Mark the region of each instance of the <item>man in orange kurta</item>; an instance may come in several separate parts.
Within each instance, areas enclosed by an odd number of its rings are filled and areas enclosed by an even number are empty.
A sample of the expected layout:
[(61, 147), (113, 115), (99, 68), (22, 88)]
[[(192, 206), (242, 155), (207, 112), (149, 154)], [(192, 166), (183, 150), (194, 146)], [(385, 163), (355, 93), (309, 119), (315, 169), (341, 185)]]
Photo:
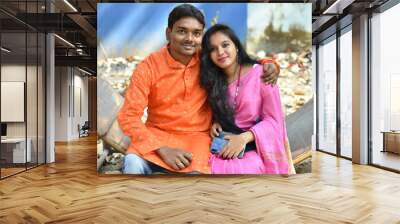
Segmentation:
[[(175, 60), (170, 54), (167, 46), (149, 56), (141, 63), (137, 67), (131, 78), (131, 83), (126, 93), (125, 102), (119, 114), (119, 123), (122, 130), (131, 137), (131, 144), (127, 153), (134, 153), (155, 164), (167, 169), (172, 169), (160, 157), (156, 151), (159, 148), (167, 146), (171, 148), (183, 149), (192, 154), (191, 162), (189, 166), (178, 171), (186, 172), (195, 171), (206, 173), (210, 172), (207, 164), (210, 153), (208, 149), (210, 144), (210, 138), (208, 132), (211, 122), (211, 112), (206, 102), (206, 94), (199, 84), (199, 63), (198, 52), (194, 55), (188, 65), (184, 65)], [(146, 106), (148, 106), (148, 117), (147, 121), (144, 125), (140, 119)]]
[[(207, 102), (206, 92), (200, 87), (200, 71), (199, 48), (205, 24), (203, 14), (196, 8), (188, 4), (184, 4), (174, 8), (169, 15), (167, 33), (168, 45), (144, 59), (137, 67), (132, 75), (130, 85), (127, 90), (124, 103), (118, 117), (119, 124), (124, 133), (132, 139), (126, 155), (124, 173), (133, 174), (150, 174), (156, 169), (162, 169), (177, 172), (191, 172), (210, 173), (208, 162), (211, 153), (209, 149), (211, 140), (209, 133), (212, 120), (211, 111)], [(146, 107), (148, 107), (148, 118), (146, 123), (142, 123), (141, 118)]]

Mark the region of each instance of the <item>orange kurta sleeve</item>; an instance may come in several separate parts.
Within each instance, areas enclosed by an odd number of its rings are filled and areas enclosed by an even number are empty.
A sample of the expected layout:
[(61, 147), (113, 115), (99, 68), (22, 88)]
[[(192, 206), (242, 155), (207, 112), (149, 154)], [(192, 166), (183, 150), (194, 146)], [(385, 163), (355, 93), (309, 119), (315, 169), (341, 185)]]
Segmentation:
[(162, 146), (157, 138), (146, 126), (141, 120), (145, 109), (148, 105), (148, 99), (151, 87), (152, 79), (152, 71), (145, 61), (137, 65), (137, 67), (132, 75), (130, 84), (126, 92), (124, 104), (119, 113), (118, 120), (119, 124), (125, 135), (129, 136), (131, 139), (131, 144), (133, 144), (137, 150), (142, 155), (155, 150)]

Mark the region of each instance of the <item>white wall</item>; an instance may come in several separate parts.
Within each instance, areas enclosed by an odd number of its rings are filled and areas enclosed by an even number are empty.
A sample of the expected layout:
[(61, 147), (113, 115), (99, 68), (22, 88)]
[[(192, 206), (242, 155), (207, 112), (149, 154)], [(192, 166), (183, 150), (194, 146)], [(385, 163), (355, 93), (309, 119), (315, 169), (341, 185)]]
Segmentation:
[[(80, 75), (82, 74), (79, 70), (75, 70), (74, 73), (75, 73), (74, 78), (74, 93), (75, 95), (73, 96), (74, 100), (74, 106), (73, 111), (74, 109), (72, 124), (73, 129), (71, 134), (74, 136), (78, 136), (79, 133), (77, 128), (78, 124), (83, 125), (85, 121), (88, 121), (88, 78)], [(79, 72), (78, 74), (77, 76), (77, 72)]]
[(68, 67), (56, 67), (56, 87), (55, 100), (56, 114), (55, 112), (56, 120), (56, 130), (55, 141), (70, 141), (79, 137), (78, 128), (78, 124), (83, 125), (88, 119), (88, 78), (83, 76), (83, 73), (74, 68)]
[[(42, 68), (28, 65), (26, 68), (24, 64), (3, 64), (1, 67), (1, 71), (2, 81), (8, 81), (13, 82), (17, 81), (26, 83), (26, 108), (24, 105), (21, 112), (27, 114), (27, 120), (23, 122), (7, 122), (7, 137), (12, 138), (25, 138), (25, 134), (30, 140), (31, 144), (30, 146), (32, 154), (32, 161), (36, 163), (37, 153), (39, 153), (39, 163), (44, 163), (44, 144), (45, 146), (44, 137), (45, 132), (44, 129), (45, 120), (44, 122), (44, 86)], [(10, 108), (1, 108), (1, 110), (10, 110)], [(25, 80), (26, 74), (28, 81)], [(7, 97), (6, 95), (1, 97)]]
[(69, 80), (68, 71), (68, 67), (56, 67), (55, 70), (55, 141), (68, 141), (68, 119), (69, 115), (68, 110), (69, 106), (68, 99), (69, 101), (68, 90), (70, 81)]
[[(27, 88), (27, 103), (30, 107), (27, 112), (27, 119), (29, 123), (28, 126), (28, 137), (30, 137), (29, 133), (35, 132), (36, 136), (36, 119), (37, 121), (36, 108), (37, 103), (36, 96), (36, 80), (31, 80), (30, 78), (29, 83), (30, 86), (35, 86), (35, 88)], [(26, 71), (25, 65), (11, 64), (5, 64), (1, 66), (1, 81), (11, 81), (26, 82), (25, 77)], [(7, 122), (7, 137), (25, 137), (25, 122)], [(36, 67), (32, 66), (27, 66), (27, 70), (28, 74), (36, 74)], [(1, 110), (7, 110), (7, 108), (1, 108)], [(29, 130), (32, 126), (32, 131)], [(33, 110), (36, 113), (32, 113)], [(31, 124), (32, 121), (35, 124)]]
[[(25, 82), (25, 65), (20, 65), (14, 64), (16, 65), (2, 65), (1, 68), (1, 80), (4, 81), (20, 81)], [(12, 123), (7, 123), (7, 136), (10, 137), (25, 137), (25, 123), (23, 122), (10, 122)], [(4, 110), (8, 108), (6, 108), (1, 108), (1, 110)]]

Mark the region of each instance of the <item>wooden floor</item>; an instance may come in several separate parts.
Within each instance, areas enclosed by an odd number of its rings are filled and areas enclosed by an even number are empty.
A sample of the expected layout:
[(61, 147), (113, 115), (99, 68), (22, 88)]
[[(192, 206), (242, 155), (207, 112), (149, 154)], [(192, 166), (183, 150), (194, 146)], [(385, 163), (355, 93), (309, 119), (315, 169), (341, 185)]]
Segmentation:
[(319, 223), (400, 223), (400, 175), (368, 166), (352, 165), (350, 161), (341, 159), (318, 152), (313, 154), (313, 173), (297, 175), (287, 178), (279, 176), (247, 176), (213, 177), (207, 176), (173, 177), (98, 176), (96, 172), (96, 148), (94, 137), (67, 144), (58, 144), (56, 152), (57, 163), (39, 167), (0, 181), (0, 223), (165, 223)]
[(0, 168), (1, 170), (1, 176), (2, 178), (18, 173), (26, 170), (25, 166), (24, 168)]
[(3, 178), (19, 173), (24, 171), (28, 169), (32, 169), (38, 166), (36, 165), (38, 164), (28, 164), (26, 169), (24, 164), (20, 165), (18, 166), (20, 167), (4, 168), (0, 168), (1, 170), (0, 169), (1, 174), (1, 178)]
[(382, 152), (378, 150), (375, 150), (373, 156), (373, 163), (379, 165), (391, 168), (391, 169), (400, 170), (400, 154), (397, 154), (389, 152)]

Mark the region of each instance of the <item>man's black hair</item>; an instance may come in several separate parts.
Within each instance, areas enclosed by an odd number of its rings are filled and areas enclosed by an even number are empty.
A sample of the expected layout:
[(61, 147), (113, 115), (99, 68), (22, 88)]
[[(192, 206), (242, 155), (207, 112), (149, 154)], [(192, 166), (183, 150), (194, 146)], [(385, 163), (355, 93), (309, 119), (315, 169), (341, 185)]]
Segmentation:
[(168, 28), (172, 29), (173, 25), (179, 20), (185, 17), (190, 17), (194, 18), (205, 27), (204, 15), (203, 14), (200, 10), (193, 6), (189, 4), (183, 4), (174, 8), (170, 13), (168, 19)]

